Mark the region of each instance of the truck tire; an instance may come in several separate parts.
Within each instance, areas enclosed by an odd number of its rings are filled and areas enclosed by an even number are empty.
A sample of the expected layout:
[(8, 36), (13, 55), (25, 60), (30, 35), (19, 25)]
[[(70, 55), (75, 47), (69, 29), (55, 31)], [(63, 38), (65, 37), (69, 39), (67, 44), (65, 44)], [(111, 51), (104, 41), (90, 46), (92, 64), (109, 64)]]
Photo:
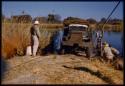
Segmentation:
[(72, 48), (73, 51), (73, 54), (77, 55), (78, 44), (74, 44), (73, 46), (73, 50)]
[(65, 49), (63, 49), (65, 48), (61, 49), (61, 53), (62, 55), (65, 54)]
[(85, 51), (86, 55), (86, 57), (90, 58), (91, 54), (91, 48), (90, 47), (86, 47)]

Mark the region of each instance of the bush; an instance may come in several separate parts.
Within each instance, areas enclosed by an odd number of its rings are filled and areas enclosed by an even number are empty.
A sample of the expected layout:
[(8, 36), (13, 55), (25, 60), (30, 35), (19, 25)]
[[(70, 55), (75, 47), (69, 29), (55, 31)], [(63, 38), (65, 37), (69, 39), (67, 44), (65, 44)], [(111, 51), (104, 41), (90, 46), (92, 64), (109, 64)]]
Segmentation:
[[(3, 24), (2, 25), (2, 52), (3, 50), (2, 54), (4, 57), (9, 58), (13, 56), (14, 55), (10, 55), (10, 53), (20, 55), (24, 55), (24, 50), (29, 43), (30, 43), (29, 40), (30, 42), (29, 38), (30, 38), (29, 32), (29, 28), (31, 25), (14, 24), (10, 23), (5, 23)], [(5, 54), (7, 55), (4, 55)]]
[[(30, 45), (30, 30), (31, 24), (27, 24), (15, 23), (2, 23), (2, 56), (6, 58), (10, 58), (14, 56), (14, 55), (18, 55), (20, 56), (25, 55), (25, 51), (27, 46)], [(56, 25), (50, 25), (50, 27), (47, 23), (46, 25), (40, 25), (41, 38), (40, 39), (40, 48), (43, 48), (49, 44), (51, 35), (52, 35), (52, 32), (56, 30), (57, 27), (58, 29), (61, 25), (62, 28), (62, 25), (54, 24)], [(50, 28), (54, 28), (56, 29), (47, 29), (48, 27)]]

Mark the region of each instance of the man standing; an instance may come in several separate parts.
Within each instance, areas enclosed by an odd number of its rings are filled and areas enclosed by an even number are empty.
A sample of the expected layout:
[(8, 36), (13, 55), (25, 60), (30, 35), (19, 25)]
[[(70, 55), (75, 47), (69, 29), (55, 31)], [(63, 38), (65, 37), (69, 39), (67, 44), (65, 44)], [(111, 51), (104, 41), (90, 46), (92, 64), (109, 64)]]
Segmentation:
[(101, 31), (97, 31), (96, 34), (96, 45), (97, 51), (97, 55), (102, 56), (102, 36)]
[(60, 52), (62, 42), (63, 34), (63, 30), (62, 32), (61, 27), (59, 30), (55, 32), (53, 42), (54, 53), (57, 54), (61, 53)]
[(30, 30), (31, 36), (31, 46), (32, 56), (36, 56), (37, 50), (38, 50), (39, 42), (40, 35), (39, 26), (39, 21), (35, 21), (33, 25)]

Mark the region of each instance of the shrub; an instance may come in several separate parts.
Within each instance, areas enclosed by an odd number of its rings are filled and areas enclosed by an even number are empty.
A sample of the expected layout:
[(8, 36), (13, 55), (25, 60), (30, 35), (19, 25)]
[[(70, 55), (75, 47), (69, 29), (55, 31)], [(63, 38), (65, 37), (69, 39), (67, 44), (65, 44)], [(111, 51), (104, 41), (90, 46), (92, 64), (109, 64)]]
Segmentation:
[[(31, 24), (27, 24), (15, 23), (2, 23), (2, 56), (6, 58), (10, 58), (14, 56), (15, 55), (21, 55), (19, 56), (25, 55), (25, 51), (27, 46), (30, 45), (30, 30)], [(40, 25), (41, 38), (40, 39), (40, 48), (44, 48), (46, 46), (50, 43), (50, 38), (52, 35), (53, 31), (54, 31), (61, 26), (62, 27), (61, 25), (56, 24), (52, 25), (44, 24), (45, 25)], [(51, 28), (55, 28), (56, 29), (51, 29)]]

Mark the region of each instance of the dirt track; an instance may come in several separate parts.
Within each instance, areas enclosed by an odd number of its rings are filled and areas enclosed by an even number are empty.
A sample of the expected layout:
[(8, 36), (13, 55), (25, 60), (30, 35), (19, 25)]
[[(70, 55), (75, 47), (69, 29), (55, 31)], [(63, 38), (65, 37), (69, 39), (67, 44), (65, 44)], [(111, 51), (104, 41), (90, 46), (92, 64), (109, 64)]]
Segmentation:
[(84, 57), (80, 57), (73, 55), (50, 55), (48, 56), (37, 56), (33, 58), (31, 56), (15, 57), (11, 59), (6, 61), (5, 67), (2, 76), (2, 84), (123, 84), (123, 71), (116, 70), (110, 65), (103, 63), (97, 59), (95, 58), (91, 60), (88, 60), (88, 59)]

